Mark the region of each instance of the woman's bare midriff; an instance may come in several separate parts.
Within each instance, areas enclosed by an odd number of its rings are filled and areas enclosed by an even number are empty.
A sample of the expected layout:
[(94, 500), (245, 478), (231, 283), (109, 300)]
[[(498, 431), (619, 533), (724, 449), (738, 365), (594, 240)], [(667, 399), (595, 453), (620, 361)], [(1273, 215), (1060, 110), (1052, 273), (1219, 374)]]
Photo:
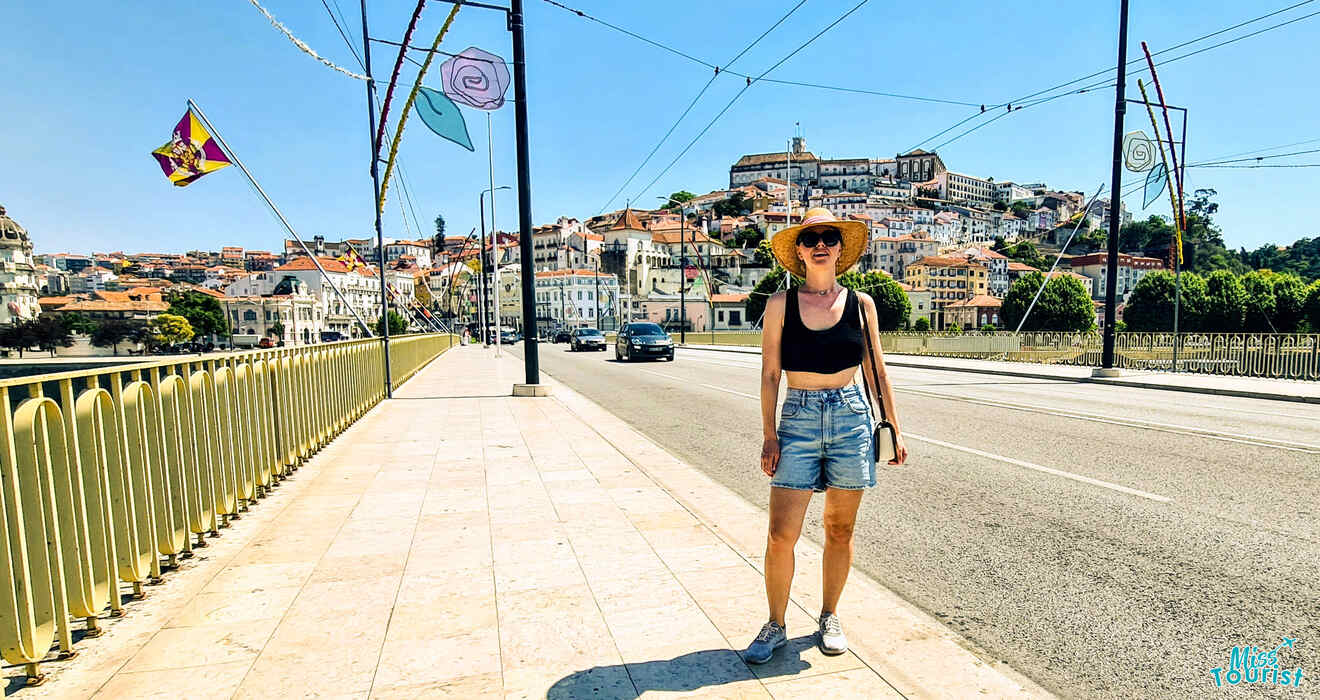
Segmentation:
[(787, 386), (792, 389), (815, 390), (840, 389), (850, 384), (859, 368), (855, 366), (838, 372), (829, 374), (801, 371), (786, 371)]

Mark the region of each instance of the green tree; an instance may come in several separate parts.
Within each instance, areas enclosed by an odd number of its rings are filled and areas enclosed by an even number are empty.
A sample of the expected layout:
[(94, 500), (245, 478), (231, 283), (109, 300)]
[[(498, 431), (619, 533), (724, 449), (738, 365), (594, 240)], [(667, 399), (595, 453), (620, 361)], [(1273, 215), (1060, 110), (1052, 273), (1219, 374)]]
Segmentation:
[(930, 325), (929, 320), (925, 317), (919, 317), (913, 325), (913, 331), (922, 333), (930, 331)]
[(872, 297), (876, 305), (878, 331), (892, 331), (898, 329), (910, 315), (912, 305), (906, 294), (894, 279), (878, 271), (871, 271), (864, 273), (851, 270), (839, 276), (838, 280), (841, 285), (847, 288), (867, 293)]
[(281, 321), (276, 321), (268, 328), (268, 335), (280, 340), (284, 340), (286, 328)]
[(757, 244), (764, 239), (763, 234), (755, 228), (750, 227), (739, 230), (733, 234), (733, 238), (739, 248), (745, 248)]
[(1253, 271), (1240, 277), (1239, 280), (1246, 295), (1246, 300), (1244, 328), (1247, 332), (1258, 333), (1267, 333), (1282, 332), (1275, 321), (1276, 309), (1276, 298), (1274, 292), (1273, 274), (1268, 271)]
[(118, 353), (118, 344), (125, 341), (140, 340), (144, 337), (145, 324), (123, 320), (111, 319), (100, 323), (91, 334), (90, 343), (97, 347), (112, 347), (116, 356)]
[[(749, 319), (760, 320), (764, 312), (766, 302), (773, 293), (780, 290), (784, 284), (785, 270), (781, 267), (776, 266), (773, 270), (759, 281), (754, 287), (746, 303), (747, 315)], [(790, 278), (791, 289), (798, 286), (797, 278)]]
[(167, 313), (187, 319), (195, 335), (210, 336), (220, 336), (227, 335), (229, 331), (229, 324), (217, 297), (194, 291), (185, 292), (172, 294), (167, 299), (170, 305)]
[(952, 334), (962, 334), (963, 332), (961, 327), (958, 323), (954, 323), (946, 328), (946, 332)]
[(1320, 333), (1320, 279), (1309, 285), (1306, 290), (1305, 299), (1303, 307), (1303, 316), (1307, 325), (1308, 332), (1315, 333)]
[(47, 351), (53, 358), (58, 347), (71, 347), (75, 342), (71, 331), (60, 318), (48, 316), (41, 316), (33, 320), (23, 322), (29, 326), (28, 333), (33, 345)]
[[(1057, 275), (1045, 284), (1036, 305), (1021, 328), (1025, 331), (1055, 331), (1076, 332), (1094, 330), (1094, 305), (1089, 294), (1079, 281), (1069, 276)], [(1001, 309), (1001, 317), (1006, 328), (1015, 329), (1023, 318), (1034, 297), (1044, 281), (1044, 275), (1039, 272), (1032, 272), (1021, 277), (1013, 283), (1004, 298)]]
[(13, 324), (0, 329), (0, 346), (17, 351), (21, 359), (24, 352), (36, 344), (36, 339), (33, 333), (33, 327), (30, 321), (20, 320)]
[(722, 217), (726, 216), (733, 217), (742, 216), (750, 212), (752, 205), (745, 200), (744, 194), (740, 191), (736, 191), (727, 199), (715, 203), (712, 208), (713, 214), (718, 217)]
[(62, 314), (61, 318), (66, 328), (75, 333), (86, 335), (90, 335), (95, 331), (97, 324), (85, 315), (77, 312), (70, 312), (72, 313)]
[[(389, 332), (391, 336), (400, 335), (406, 331), (407, 327), (407, 321), (399, 314), (395, 310), (390, 310), (388, 314), (389, 324)], [(383, 327), (380, 319), (377, 319), (373, 329), (377, 336), (383, 335)]]
[(1274, 322), (1280, 332), (1289, 333), (1302, 331), (1305, 315), (1304, 309), (1306, 301), (1307, 289), (1303, 279), (1292, 273), (1280, 274), (1276, 273), (1273, 277), (1273, 290), (1275, 301), (1275, 311)]
[(674, 208), (680, 204), (685, 203), (695, 198), (696, 195), (685, 190), (680, 190), (671, 194), (668, 200), (662, 209), (670, 209)]
[[(1123, 316), (1129, 330), (1135, 332), (1172, 332), (1176, 289), (1175, 274), (1164, 270), (1158, 270), (1145, 275), (1133, 290), (1126, 303)], [(1185, 272), (1181, 274), (1181, 297), (1179, 305), (1179, 332), (1191, 332), (1199, 329), (1206, 301), (1206, 284), (1204, 279), (1195, 273)]]
[(149, 338), (153, 347), (169, 346), (191, 340), (196, 335), (187, 318), (177, 314), (162, 313), (150, 320), (147, 325)]
[(1026, 219), (1033, 210), (1032, 206), (1026, 201), (1017, 201), (1012, 203), (1009, 207), (1015, 216), (1022, 219)]
[(1247, 295), (1238, 277), (1228, 270), (1215, 270), (1206, 276), (1206, 299), (1199, 330), (1206, 332), (1242, 332), (1246, 315)]
[(757, 265), (766, 266), (774, 265), (775, 259), (772, 246), (770, 240), (762, 240), (757, 244), (757, 249), (754, 255), (754, 261)]
[(997, 332), (998, 328), (994, 324), (990, 323), (985, 323), (979, 330), (982, 332)]

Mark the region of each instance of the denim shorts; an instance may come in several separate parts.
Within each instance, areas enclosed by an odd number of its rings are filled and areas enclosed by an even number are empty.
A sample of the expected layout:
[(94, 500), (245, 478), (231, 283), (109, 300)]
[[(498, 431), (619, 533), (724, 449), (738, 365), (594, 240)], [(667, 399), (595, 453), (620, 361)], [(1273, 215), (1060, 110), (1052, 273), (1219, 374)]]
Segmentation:
[(771, 485), (787, 489), (824, 491), (827, 487), (854, 490), (876, 486), (873, 440), (874, 426), (869, 406), (860, 386), (853, 384), (840, 389), (808, 390), (789, 388), (781, 412), (778, 434), (780, 457)]

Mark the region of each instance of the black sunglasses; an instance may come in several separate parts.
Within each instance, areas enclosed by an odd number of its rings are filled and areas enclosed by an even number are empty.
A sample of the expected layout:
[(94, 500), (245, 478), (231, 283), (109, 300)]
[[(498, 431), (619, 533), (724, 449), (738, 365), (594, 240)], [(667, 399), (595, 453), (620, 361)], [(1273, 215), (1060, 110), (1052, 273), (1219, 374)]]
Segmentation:
[(838, 229), (831, 228), (821, 230), (807, 230), (800, 232), (797, 238), (797, 244), (803, 246), (810, 248), (814, 248), (819, 242), (823, 242), (828, 247), (832, 247), (841, 244), (842, 240), (841, 234)]

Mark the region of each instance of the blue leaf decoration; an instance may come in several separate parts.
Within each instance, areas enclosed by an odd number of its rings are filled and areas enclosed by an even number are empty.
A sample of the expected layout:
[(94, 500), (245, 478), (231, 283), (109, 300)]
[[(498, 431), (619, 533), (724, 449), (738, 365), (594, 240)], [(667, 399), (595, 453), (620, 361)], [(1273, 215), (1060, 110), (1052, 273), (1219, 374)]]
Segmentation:
[(419, 98), (415, 103), (416, 111), (423, 121), (434, 133), (471, 151), (476, 151), (470, 139), (464, 118), (459, 108), (442, 92), (421, 86), (419, 90)]
[(1143, 209), (1148, 208), (1152, 202), (1156, 200), (1165, 190), (1167, 183), (1167, 171), (1166, 166), (1162, 163), (1156, 163), (1154, 167), (1150, 170), (1145, 180), (1144, 191)]

